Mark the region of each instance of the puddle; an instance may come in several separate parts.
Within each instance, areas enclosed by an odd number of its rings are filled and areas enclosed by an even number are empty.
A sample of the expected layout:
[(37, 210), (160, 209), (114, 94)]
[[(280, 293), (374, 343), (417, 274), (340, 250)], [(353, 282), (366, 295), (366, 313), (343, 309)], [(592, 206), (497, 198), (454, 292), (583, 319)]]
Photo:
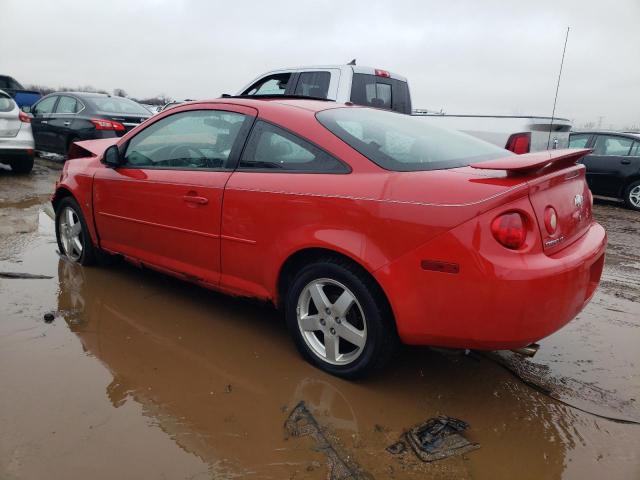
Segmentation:
[[(366, 381), (348, 382), (325, 375), (302, 361), (289, 338), (280, 315), (272, 309), (231, 298), (120, 263), (108, 267), (84, 268), (65, 262), (56, 255), (52, 222), (37, 203), (23, 209), (0, 205), (0, 212), (8, 218), (31, 216), (35, 226), (28, 232), (0, 236), (0, 271), (49, 274), (53, 279), (0, 279), (0, 448), (0, 475), (9, 479), (51, 478), (226, 478), (327, 479), (326, 457), (310, 436), (291, 437), (282, 429), (290, 413), (302, 400), (336, 451), (373, 478), (439, 478), (510, 479), (637, 478), (640, 468), (640, 426), (613, 423), (568, 407), (527, 386), (489, 359), (443, 354), (425, 348), (405, 348), (387, 370)], [(628, 402), (625, 413), (634, 412), (639, 398), (638, 304), (604, 291), (573, 324), (543, 342), (535, 361), (546, 366), (549, 377), (568, 378), (612, 392), (613, 397)], [(410, 455), (395, 456), (384, 450), (413, 426), (440, 414), (463, 419), (472, 426), (464, 435), (471, 442), (483, 445), (481, 449), (428, 464)], [(0, 174), (0, 199), (5, 198), (6, 177)], [(572, 386), (563, 393), (571, 400), (580, 397)], [(609, 214), (609, 206), (596, 206), (596, 213)], [(42, 315), (54, 312), (54, 321), (46, 324)], [(640, 221), (636, 216), (628, 222), (637, 229)], [(51, 171), (47, 180), (53, 183), (57, 172)]]

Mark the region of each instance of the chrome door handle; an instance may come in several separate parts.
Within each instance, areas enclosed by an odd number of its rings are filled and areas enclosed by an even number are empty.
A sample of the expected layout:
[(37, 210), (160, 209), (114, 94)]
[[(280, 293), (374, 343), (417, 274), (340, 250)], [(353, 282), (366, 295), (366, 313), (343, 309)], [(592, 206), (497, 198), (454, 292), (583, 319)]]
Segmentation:
[(184, 195), (183, 198), (184, 201), (189, 203), (193, 203), (201, 205), (205, 205), (208, 204), (208, 199), (204, 197), (195, 196), (189, 195)]
[(69, 126), (71, 122), (70, 121), (66, 121), (62, 124), (65, 126)]
[(42, 120), (41, 123), (44, 124), (48, 124), (48, 121), (46, 120)]
[(621, 160), (621, 164), (626, 165), (628, 165), (632, 162), (629, 160)]

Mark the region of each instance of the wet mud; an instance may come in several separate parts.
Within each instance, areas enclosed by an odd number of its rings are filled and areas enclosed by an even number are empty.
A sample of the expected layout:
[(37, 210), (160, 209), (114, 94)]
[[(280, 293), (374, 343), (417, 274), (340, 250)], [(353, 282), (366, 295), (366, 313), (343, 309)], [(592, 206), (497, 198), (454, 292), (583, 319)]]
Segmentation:
[[(0, 170), (0, 271), (52, 276), (40, 279), (0, 278), (0, 478), (6, 480), (43, 478), (142, 479), (216, 479), (221, 478), (327, 479), (332, 468), (315, 435), (292, 435), (285, 426), (292, 412), (302, 401), (326, 442), (346, 466), (364, 478), (395, 479), (512, 479), (640, 478), (640, 426), (593, 416), (587, 410), (637, 420), (640, 397), (640, 215), (611, 204), (597, 203), (594, 213), (608, 230), (610, 241), (602, 286), (589, 306), (563, 330), (541, 341), (541, 350), (533, 359), (517, 360), (546, 391), (530, 387), (489, 357), (404, 347), (386, 370), (365, 381), (347, 382), (324, 374), (300, 360), (278, 312), (265, 306), (224, 296), (119, 262), (109, 266), (84, 268), (68, 263), (57, 255), (52, 219), (47, 213), (47, 198), (59, 171), (38, 161), (33, 175), (19, 179)], [(482, 448), (427, 464), (413, 455), (394, 455), (384, 450), (417, 424), (441, 415), (462, 419), (469, 425), (463, 436)]]

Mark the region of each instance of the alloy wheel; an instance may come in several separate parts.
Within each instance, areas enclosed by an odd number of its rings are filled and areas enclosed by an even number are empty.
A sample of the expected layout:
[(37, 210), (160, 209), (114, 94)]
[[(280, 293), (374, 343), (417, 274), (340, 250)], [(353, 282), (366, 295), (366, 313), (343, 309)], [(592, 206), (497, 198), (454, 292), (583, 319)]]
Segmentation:
[(305, 342), (312, 352), (320, 359), (334, 365), (347, 365), (356, 360), (362, 353), (366, 344), (367, 336), (366, 319), (362, 308), (353, 292), (340, 282), (327, 278), (321, 278), (312, 281), (305, 286), (300, 293), (297, 305), (297, 317), (298, 327)]
[(60, 212), (58, 227), (61, 243), (66, 256), (75, 262), (79, 261), (82, 256), (84, 245), (84, 241), (82, 231), (82, 226), (78, 215), (73, 208), (67, 206)]
[(636, 186), (632, 188), (629, 192), (628, 197), (629, 195), (629, 202), (636, 208), (640, 208), (640, 185), (636, 185)]

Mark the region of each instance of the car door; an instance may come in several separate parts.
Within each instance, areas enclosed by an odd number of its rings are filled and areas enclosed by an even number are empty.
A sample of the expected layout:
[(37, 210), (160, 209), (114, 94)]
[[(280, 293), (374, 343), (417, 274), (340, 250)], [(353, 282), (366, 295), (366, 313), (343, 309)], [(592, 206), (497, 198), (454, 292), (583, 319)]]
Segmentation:
[(342, 162), (306, 140), (273, 124), (258, 120), (253, 127), (238, 167), (229, 180), (225, 192), (221, 233), (222, 243), (221, 247), (222, 267), (221, 286), (236, 293), (263, 298), (268, 298), (271, 269), (294, 230), (298, 236), (309, 222), (323, 222), (317, 216), (323, 214), (313, 201), (294, 195), (281, 194), (289, 188), (304, 189), (304, 185), (334, 181), (336, 176), (350, 173), (350, 168)]
[(74, 125), (77, 113), (83, 107), (76, 98), (66, 95), (61, 95), (57, 103), (55, 108), (48, 121), (48, 127), (51, 132), (51, 151), (55, 153), (66, 154), (68, 149), (69, 143), (74, 137)]
[(257, 112), (252, 108), (230, 105), (215, 107), (179, 108), (153, 120), (131, 138), (126, 137), (120, 146), (123, 164), (117, 168), (101, 168), (94, 176), (94, 215), (101, 247), (119, 253), (153, 267), (208, 284), (217, 285), (220, 274), (220, 222), (224, 188), (235, 164), (247, 133)]
[(32, 132), (34, 137), (35, 145), (37, 150), (51, 151), (52, 146), (54, 142), (52, 130), (49, 125), (49, 121), (54, 110), (59, 96), (54, 95), (45, 97), (33, 106), (31, 112), (33, 116), (31, 122)]
[(587, 169), (587, 180), (591, 190), (594, 194), (603, 196), (618, 197), (625, 178), (625, 172), (630, 162), (629, 156), (633, 142), (633, 139), (624, 136), (611, 134), (596, 134), (593, 144), (593, 152), (584, 158), (583, 162)]

